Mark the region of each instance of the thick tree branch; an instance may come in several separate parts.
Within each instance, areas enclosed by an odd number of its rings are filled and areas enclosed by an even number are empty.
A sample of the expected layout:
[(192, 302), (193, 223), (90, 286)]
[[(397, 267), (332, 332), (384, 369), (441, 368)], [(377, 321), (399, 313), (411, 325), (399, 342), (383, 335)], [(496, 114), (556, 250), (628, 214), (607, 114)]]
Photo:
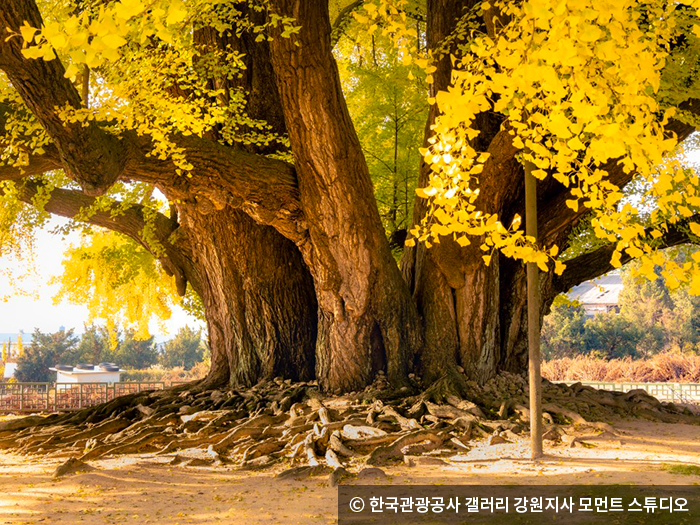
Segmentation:
[(39, 156), (30, 156), (28, 165), (19, 167), (0, 165), (0, 181), (11, 180), (13, 181), (20, 180), (27, 177), (36, 176), (52, 170), (62, 169), (62, 165), (54, 158), (49, 155), (43, 155)]
[[(143, 234), (146, 223), (144, 216), (145, 207), (139, 204), (132, 204), (122, 211), (120, 203), (112, 206), (112, 211), (98, 211), (90, 216), (86, 221), (90, 224), (112, 230), (127, 235), (149, 250), (148, 244), (144, 238)], [(71, 219), (77, 217), (81, 211), (94, 205), (96, 201), (94, 197), (87, 196), (78, 191), (60, 188), (51, 191), (51, 197), (44, 207), (47, 212)], [(167, 237), (173, 230), (173, 224), (164, 214), (155, 213), (155, 230), (159, 241), (167, 241)], [(42, 184), (32, 181), (27, 181), (22, 187), (20, 198), (23, 202), (31, 204)]]
[[(108, 229), (128, 236), (158, 258), (167, 273), (175, 276), (178, 292), (184, 296), (187, 282), (192, 274), (188, 256), (182, 246), (176, 247), (171, 240), (171, 235), (177, 227), (176, 223), (161, 213), (155, 212), (152, 226), (148, 226), (145, 216), (145, 206), (138, 204), (133, 204), (122, 210), (121, 204), (115, 203), (109, 211), (101, 210), (90, 215), (85, 221), (90, 224)], [(49, 199), (44, 208), (47, 212), (68, 218), (75, 218), (85, 209), (95, 204), (95, 199), (78, 191), (58, 188), (52, 191)], [(29, 181), (21, 188), (20, 199), (30, 205), (40, 189), (40, 183)], [(146, 237), (148, 227), (163, 251), (156, 249)]]
[[(295, 241), (302, 236), (305, 229), (300, 204), (295, 170), (290, 164), (220, 144), (207, 138), (193, 137), (173, 137), (174, 142), (184, 150), (187, 159), (194, 167), (189, 176), (177, 174), (176, 166), (170, 160), (161, 160), (148, 155), (152, 148), (151, 141), (146, 137), (139, 137), (135, 132), (125, 132), (121, 142), (128, 148), (127, 160), (120, 174), (121, 180), (135, 180), (152, 183), (160, 188), (171, 200), (194, 201), (203, 212), (228, 206), (243, 210), (259, 223), (273, 226), (285, 236)], [(0, 180), (18, 180), (65, 167), (58, 150), (53, 144), (47, 144), (42, 155), (29, 154), (28, 164), (23, 166), (0, 165)], [(0, 105), (0, 147), (5, 122), (12, 108)]]
[(42, 125), (53, 140), (68, 174), (78, 182), (87, 194), (96, 195), (103, 194), (119, 177), (126, 161), (125, 148), (119, 139), (101, 129), (97, 123), (91, 123), (85, 126), (81, 123), (66, 123), (59, 116), (60, 108), (81, 108), (81, 96), (65, 75), (65, 69), (58, 59), (48, 61), (25, 58), (22, 53), (23, 42), (17, 34), (24, 23), (39, 28), (44, 24), (35, 0), (4, 0), (0, 9), (0, 67), (6, 74), (26, 105)]
[(342, 9), (340, 11), (333, 22), (331, 30), (331, 38), (332, 46), (335, 46), (344, 32), (349, 22), (349, 19), (353, 12), (359, 8), (364, 2), (364, 0), (353, 0)]
[(184, 150), (187, 161), (194, 166), (189, 175), (178, 175), (174, 164), (168, 160), (159, 160), (149, 154), (151, 147), (150, 141), (131, 132), (125, 138), (129, 145), (129, 159), (124, 168), (122, 179), (148, 182), (157, 186), (171, 201), (194, 202), (202, 214), (206, 214), (229, 206), (244, 211), (259, 223), (271, 226), (290, 240), (297, 242), (305, 235), (306, 227), (300, 201), (298, 185), (295, 169), (288, 163), (219, 144), (209, 139), (192, 136), (174, 138), (176, 145)]
[[(16, 32), (25, 21), (36, 27), (41, 27), (42, 20), (34, 0), (6, 0), (0, 8), (0, 68), (5, 71), (27, 107), (46, 130), (53, 142), (45, 156), (30, 157), (29, 166), (21, 168), (0, 167), (0, 180), (15, 180), (60, 167), (81, 186), (87, 195), (103, 194), (116, 180), (139, 180), (155, 184), (172, 200), (193, 201), (203, 213), (229, 206), (243, 210), (259, 223), (273, 226), (283, 235), (298, 243), (304, 235), (305, 229), (294, 168), (287, 163), (222, 145), (208, 138), (194, 137), (172, 137), (173, 142), (184, 150), (186, 158), (194, 167), (189, 176), (177, 175), (176, 165), (169, 161), (161, 161), (148, 155), (152, 148), (150, 140), (128, 131), (118, 138), (103, 130), (98, 122), (70, 124), (63, 122), (58, 115), (58, 108), (69, 106), (77, 109), (81, 103), (80, 95), (70, 81), (64, 77), (64, 69), (58, 58), (50, 61), (26, 59), (22, 54), (22, 42), (18, 35), (7, 38), (7, 31)], [(0, 108), (0, 113), (5, 113), (9, 108)]]
[[(272, 226), (283, 235), (293, 241), (299, 241), (305, 234), (305, 225), (300, 203), (295, 169), (287, 163), (218, 144), (205, 138), (193, 137), (175, 138), (176, 144), (184, 150), (188, 161), (194, 166), (190, 176), (177, 174), (175, 165), (170, 160), (160, 160), (147, 154), (151, 151), (151, 144), (148, 138), (127, 132), (124, 139), (129, 148), (128, 160), (121, 174), (121, 179), (148, 182), (158, 187), (172, 201), (193, 202), (203, 214), (229, 206), (243, 210), (259, 223)], [(0, 165), (0, 180), (19, 180), (64, 167), (54, 146), (46, 145), (44, 155), (30, 155), (28, 165), (19, 167)]]
[[(600, 247), (591, 252), (583, 254), (567, 262), (566, 269), (561, 275), (553, 278), (553, 290), (555, 294), (562, 293), (581, 283), (598, 277), (614, 269), (610, 261), (617, 243), (611, 243)], [(700, 219), (700, 215), (695, 215), (675, 225), (671, 225), (666, 233), (658, 240), (660, 248), (666, 248), (692, 242), (688, 235), (680, 229), (688, 223)], [(623, 265), (632, 259), (627, 253), (623, 252), (621, 259)]]

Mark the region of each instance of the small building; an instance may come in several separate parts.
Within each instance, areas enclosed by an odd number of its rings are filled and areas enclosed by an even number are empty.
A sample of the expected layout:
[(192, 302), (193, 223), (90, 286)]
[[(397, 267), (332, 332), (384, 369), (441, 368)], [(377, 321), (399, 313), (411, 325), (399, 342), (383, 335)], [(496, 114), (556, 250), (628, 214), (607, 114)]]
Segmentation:
[(13, 377), (17, 367), (17, 363), (13, 361), (9, 361), (5, 363), (5, 364), (3, 376), (3, 381), (7, 381), (11, 379)]
[(567, 295), (570, 300), (575, 300), (581, 303), (585, 311), (586, 317), (591, 317), (599, 313), (610, 312), (619, 312), (619, 296), (624, 287), (622, 281), (622, 276), (618, 273), (612, 273), (581, 284), (574, 287)]
[(101, 364), (97, 366), (89, 365), (78, 365), (74, 367), (62, 365), (55, 365), (57, 366), (49, 369), (57, 373), (56, 383), (114, 383), (120, 381), (120, 375), (122, 371), (118, 366), (111, 364)]

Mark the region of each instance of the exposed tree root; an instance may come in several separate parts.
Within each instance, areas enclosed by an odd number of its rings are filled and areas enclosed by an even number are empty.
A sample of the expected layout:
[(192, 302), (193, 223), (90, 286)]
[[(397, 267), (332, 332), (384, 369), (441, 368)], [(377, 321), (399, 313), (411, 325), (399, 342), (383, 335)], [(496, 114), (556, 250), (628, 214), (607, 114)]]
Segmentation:
[[(282, 461), (320, 468), (304, 469), (304, 474), (330, 470), (342, 474), (345, 467), (364, 464), (379, 466), (426, 454), (452, 454), (469, 450), (474, 439), (490, 437), (490, 443), (505, 442), (529, 426), (526, 380), (521, 376), (502, 374), (482, 387), (465, 380), (444, 382), (420, 394), (399, 396), (377, 385), (358, 395), (323, 397), (314, 383), (293, 383), (277, 379), (243, 391), (206, 390), (197, 384), (121, 397), (103, 405), (68, 414), (29, 417), (0, 423), (0, 447), (26, 454), (70, 455), (85, 461), (120, 454), (152, 452), (164, 456), (187, 448), (202, 451), (204, 464), (227, 462), (247, 468), (261, 468)], [(662, 403), (640, 390), (624, 394), (601, 391), (579, 385), (569, 387), (545, 382), (543, 391), (545, 416), (548, 422), (546, 438), (571, 443), (591, 438), (591, 429), (614, 437), (618, 432), (607, 422), (619, 416), (635, 416), (675, 422), (699, 423), (700, 418), (670, 403)], [(587, 436), (575, 437), (576, 432), (589, 431)]]

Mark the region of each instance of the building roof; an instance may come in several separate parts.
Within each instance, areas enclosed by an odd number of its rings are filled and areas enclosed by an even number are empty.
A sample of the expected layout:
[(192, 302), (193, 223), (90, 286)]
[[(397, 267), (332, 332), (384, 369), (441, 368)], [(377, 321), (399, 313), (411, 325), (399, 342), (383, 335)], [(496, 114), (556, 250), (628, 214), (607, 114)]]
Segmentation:
[(112, 371), (108, 371), (97, 368), (90, 370), (74, 369), (70, 371), (62, 370), (57, 369), (53, 367), (48, 369), (55, 372), (59, 372), (63, 374), (70, 375), (95, 374), (109, 374), (120, 373), (125, 371), (121, 369)]
[(574, 287), (567, 295), (570, 300), (576, 300), (585, 305), (608, 305), (613, 306), (618, 304), (620, 293), (623, 289), (622, 279), (619, 273), (605, 275), (593, 280), (581, 284)]

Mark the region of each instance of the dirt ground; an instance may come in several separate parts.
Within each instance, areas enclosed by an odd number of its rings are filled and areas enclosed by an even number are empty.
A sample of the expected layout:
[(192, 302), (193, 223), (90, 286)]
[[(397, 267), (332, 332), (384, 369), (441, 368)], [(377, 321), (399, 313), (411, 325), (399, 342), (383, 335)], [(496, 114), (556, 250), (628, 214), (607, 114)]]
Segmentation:
[[(274, 479), (285, 466), (263, 472), (245, 471), (229, 466), (216, 467), (172, 466), (167, 464), (171, 457), (155, 457), (146, 454), (96, 461), (91, 464), (98, 470), (52, 480), (53, 471), (65, 460), (4, 454), (0, 455), (0, 524), (54, 523), (59, 524), (147, 523), (158, 524), (331, 524), (337, 522), (337, 489), (330, 487), (326, 476), (297, 481)], [(657, 423), (635, 420), (614, 422), (614, 427), (623, 432), (619, 438), (591, 442), (593, 447), (546, 446), (546, 458), (536, 464), (527, 459), (529, 444), (526, 437), (515, 442), (488, 446), (486, 441), (476, 442), (474, 448), (464, 454), (445, 458), (446, 465), (401, 466), (385, 468), (387, 479), (361, 481), (365, 484), (601, 484), (700, 485), (700, 475), (673, 473), (668, 470), (672, 464), (700, 466), (700, 426)]]

